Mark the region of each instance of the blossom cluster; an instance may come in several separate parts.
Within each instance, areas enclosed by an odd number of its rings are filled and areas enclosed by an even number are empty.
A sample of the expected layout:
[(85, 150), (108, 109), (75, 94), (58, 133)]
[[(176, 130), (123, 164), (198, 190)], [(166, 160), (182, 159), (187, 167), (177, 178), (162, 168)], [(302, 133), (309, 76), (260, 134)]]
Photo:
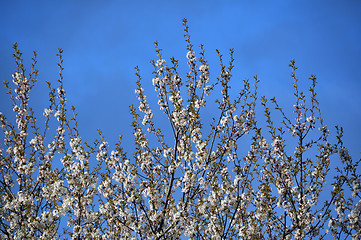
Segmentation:
[[(299, 89), (294, 59), (290, 64), (296, 101), (292, 115), (282, 109), (275, 98), (258, 97), (258, 79), (255, 75), (253, 85), (246, 79), (238, 97), (232, 98), (230, 89), (233, 67), (233, 49), (226, 65), (218, 49), (221, 70), (215, 81), (205, 57), (205, 50), (201, 44), (198, 54), (191, 43), (187, 22), (183, 20), (187, 50), (184, 58), (190, 70), (184, 75), (179, 72), (178, 60), (172, 58), (168, 61), (163, 58), (161, 50), (155, 42), (157, 59), (152, 61), (154, 67), (152, 83), (157, 94), (160, 111), (153, 111), (147, 99), (138, 66), (136, 70), (137, 86), (135, 93), (139, 103), (138, 107), (130, 106), (134, 141), (133, 155), (128, 155), (123, 148), (121, 137), (114, 148), (99, 131), (99, 137), (91, 144), (84, 142), (78, 132), (75, 108), (70, 107), (74, 116), (70, 117), (63, 85), (62, 49), (59, 49), (60, 85), (54, 89), (48, 81), (50, 103), (40, 116), (45, 123), (44, 129), (39, 128), (36, 116), (29, 104), (31, 90), (35, 84), (37, 75), (35, 55), (30, 75), (26, 79), (20, 51), (14, 46), (17, 69), (13, 76), (14, 90), (8, 82), (4, 82), (13, 105), (15, 125), (0, 111), (0, 122), (3, 140), (0, 147), (0, 239), (184, 239), (286, 239), (325, 238), (330, 237), (359, 239), (361, 235), (361, 180), (359, 162), (352, 159), (342, 141), (343, 128), (337, 128), (336, 142), (332, 144), (331, 132), (324, 123), (315, 92), (316, 76), (310, 76), (311, 86), (306, 94)], [(282, 119), (281, 123), (274, 123), (270, 104), (273, 111), (279, 113)], [(155, 122), (155, 114), (162, 114), (169, 124)], [(211, 105), (209, 96), (214, 96), (216, 107)]]

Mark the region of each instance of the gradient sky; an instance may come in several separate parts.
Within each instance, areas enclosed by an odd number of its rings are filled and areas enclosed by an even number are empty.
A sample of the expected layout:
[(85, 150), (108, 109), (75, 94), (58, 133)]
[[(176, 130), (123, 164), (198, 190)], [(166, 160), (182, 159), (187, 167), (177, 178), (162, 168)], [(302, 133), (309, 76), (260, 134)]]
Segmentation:
[[(344, 141), (354, 158), (360, 158), (361, 140), (361, 74), (361, 2), (348, 0), (344, 1), (259, 1), (255, 0), (243, 1), (230, 0), (206, 1), (187, 0), (177, 1), (91, 1), (1, 1), (0, 6), (0, 80), (11, 80), (11, 75), (15, 69), (12, 47), (13, 43), (18, 42), (27, 66), (31, 65), (32, 50), (38, 52), (39, 86), (33, 91), (34, 105), (41, 111), (48, 106), (44, 90), (45, 80), (54, 82), (58, 79), (57, 48), (64, 48), (64, 83), (69, 105), (75, 105), (78, 113), (80, 136), (89, 141), (97, 134), (96, 129), (101, 128), (105, 136), (112, 143), (121, 134), (129, 134), (131, 118), (128, 112), (128, 105), (138, 103), (134, 93), (136, 79), (134, 67), (139, 65), (147, 93), (151, 94), (152, 65), (148, 62), (156, 57), (153, 42), (158, 41), (166, 59), (173, 56), (186, 63), (186, 44), (183, 37), (182, 19), (187, 18), (189, 22), (191, 38), (195, 47), (204, 43), (213, 76), (217, 75), (218, 62), (215, 49), (220, 49), (226, 59), (228, 48), (235, 48), (234, 85), (257, 74), (260, 80), (260, 94), (269, 97), (276, 96), (282, 105), (290, 108), (294, 103), (290, 74), (289, 61), (294, 58), (299, 69), (298, 74), (303, 88), (307, 89), (307, 78), (314, 73), (318, 79), (317, 91), (323, 115), (328, 126), (340, 125), (344, 127), (345, 134)], [(0, 112), (9, 113), (8, 101), (4, 94), (4, 88), (0, 88)]]

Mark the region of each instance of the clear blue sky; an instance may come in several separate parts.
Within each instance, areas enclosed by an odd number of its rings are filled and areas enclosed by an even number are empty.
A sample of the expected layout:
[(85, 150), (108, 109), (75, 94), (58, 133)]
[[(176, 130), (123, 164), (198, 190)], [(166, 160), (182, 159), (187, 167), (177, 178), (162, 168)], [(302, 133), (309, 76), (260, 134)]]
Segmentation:
[[(136, 78), (134, 67), (139, 64), (147, 89), (151, 93), (151, 75), (152, 67), (149, 62), (155, 55), (153, 42), (158, 40), (166, 58), (173, 56), (185, 62), (186, 53), (181, 22), (182, 18), (188, 18), (192, 38), (194, 45), (204, 44), (211, 66), (211, 74), (217, 75), (212, 70), (212, 66), (218, 69), (215, 49), (218, 48), (226, 55), (228, 48), (235, 48), (235, 83), (244, 79), (252, 79), (256, 73), (261, 81), (261, 94), (270, 97), (276, 96), (283, 105), (293, 106), (293, 99), (289, 65), (289, 60), (295, 58), (300, 79), (306, 81), (311, 74), (316, 74), (318, 81), (317, 89), (323, 115), (328, 126), (343, 125), (345, 132), (345, 144), (349, 147), (354, 158), (360, 158), (361, 144), (361, 74), (361, 1), (259, 1), (213, 0), (201, 1), (190, 0), (174, 1), (1, 1), (0, 6), (0, 80), (10, 80), (15, 67), (12, 55), (12, 44), (18, 42), (26, 63), (30, 64), (33, 50), (38, 51), (39, 88), (33, 92), (34, 103), (40, 111), (47, 106), (46, 93), (41, 92), (47, 80), (55, 82), (58, 78), (57, 57), (57, 48), (64, 48), (64, 82), (69, 104), (75, 106), (79, 114), (80, 134), (89, 141), (96, 133), (96, 129), (101, 128), (108, 140), (113, 141), (122, 133), (128, 134), (131, 119), (128, 113), (128, 105), (137, 103), (134, 91)], [(6, 113), (7, 101), (1, 88), (0, 111)]]

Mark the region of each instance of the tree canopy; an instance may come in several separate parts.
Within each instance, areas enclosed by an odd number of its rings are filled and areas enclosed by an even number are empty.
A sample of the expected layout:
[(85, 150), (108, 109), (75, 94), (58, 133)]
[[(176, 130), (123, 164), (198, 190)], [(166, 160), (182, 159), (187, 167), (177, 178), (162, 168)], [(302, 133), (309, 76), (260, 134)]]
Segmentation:
[[(101, 131), (92, 143), (84, 142), (78, 130), (75, 107), (68, 108), (63, 82), (63, 66), (62, 49), (59, 49), (59, 80), (55, 83), (47, 82), (49, 89), (49, 105), (39, 116), (38, 109), (32, 109), (30, 94), (37, 81), (36, 52), (28, 76), (18, 46), (14, 43), (14, 55), (16, 67), (12, 82), (4, 81), (15, 115), (14, 121), (0, 113), (3, 140), (0, 149), (0, 235), (2, 239), (185, 239), (322, 239), (332, 236), (336, 239), (352, 238), (358, 240), (361, 236), (361, 186), (359, 162), (352, 159), (342, 141), (343, 128), (328, 129), (322, 117), (316, 92), (316, 76), (312, 75), (307, 81), (308, 90), (304, 93), (297, 75), (295, 61), (291, 60), (290, 64), (295, 100), (292, 114), (282, 109), (276, 99), (259, 95), (258, 88), (260, 82), (256, 75), (252, 81), (244, 80), (241, 89), (236, 97), (231, 96), (230, 91), (234, 58), (232, 48), (229, 52), (229, 62), (225, 63), (222, 54), (217, 50), (221, 69), (217, 76), (210, 74), (212, 68), (207, 62), (203, 45), (196, 49), (191, 42), (187, 22), (183, 20), (187, 50), (186, 55), (188, 72), (179, 72), (179, 61), (174, 58), (167, 60), (162, 57), (162, 51), (155, 42), (157, 58), (151, 61), (154, 68), (152, 80), (158, 99), (147, 99), (139, 68), (136, 67), (137, 87), (135, 92), (140, 104), (130, 106), (130, 113), (133, 118), (134, 152), (122, 148), (122, 138), (113, 146), (107, 142)], [(167, 119), (167, 125), (156, 122), (155, 114), (160, 114)], [(150, 102), (158, 104), (159, 110), (152, 109)]]

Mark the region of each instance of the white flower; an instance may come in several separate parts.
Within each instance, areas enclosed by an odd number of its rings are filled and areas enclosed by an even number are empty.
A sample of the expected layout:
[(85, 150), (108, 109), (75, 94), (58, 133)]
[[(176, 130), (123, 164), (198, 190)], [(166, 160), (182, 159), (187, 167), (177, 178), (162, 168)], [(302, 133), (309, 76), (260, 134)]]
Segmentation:
[(229, 120), (228, 121), (228, 116), (223, 116), (220, 122), (220, 125), (223, 126), (227, 124)]
[(189, 61), (191, 62), (196, 61), (196, 59), (195, 55), (193, 51), (188, 51), (186, 56)]
[(307, 118), (306, 121), (312, 124), (315, 123), (315, 118), (312, 116), (311, 116)]
[(46, 117), (47, 117), (53, 113), (53, 111), (54, 110), (50, 109), (45, 108), (44, 111), (43, 115)]
[(208, 96), (209, 95), (211, 90), (211, 86), (207, 85), (204, 89), (203, 87), (203, 92)]
[(186, 55), (187, 59), (191, 59), (193, 56), (193, 52), (192, 51), (188, 51)]
[(176, 75), (173, 75), (172, 79), (173, 79), (174, 84), (178, 85), (181, 84), (181, 79), (179, 75), (178, 74), (174, 74)]
[(205, 73), (209, 71), (209, 66), (205, 64), (202, 64), (199, 68), (199, 70), (203, 73)]
[(163, 150), (164, 152), (163, 151), (163, 155), (166, 159), (169, 155), (170, 157), (170, 155), (172, 151), (172, 149), (171, 148), (168, 148)]
[(163, 64), (167, 62), (163, 59), (158, 59), (160, 60), (157, 60), (156, 66), (159, 67), (163, 65)]
[(16, 105), (15, 105), (13, 109), (14, 112), (18, 112), (20, 108)]
[(160, 77), (155, 77), (157, 78), (153, 78), (152, 81), (153, 85), (154, 85), (158, 84), (160, 79), (158, 78)]
[(21, 74), (18, 72), (16, 72), (12, 75), (14, 84), (18, 85), (18, 84), (21, 79)]

